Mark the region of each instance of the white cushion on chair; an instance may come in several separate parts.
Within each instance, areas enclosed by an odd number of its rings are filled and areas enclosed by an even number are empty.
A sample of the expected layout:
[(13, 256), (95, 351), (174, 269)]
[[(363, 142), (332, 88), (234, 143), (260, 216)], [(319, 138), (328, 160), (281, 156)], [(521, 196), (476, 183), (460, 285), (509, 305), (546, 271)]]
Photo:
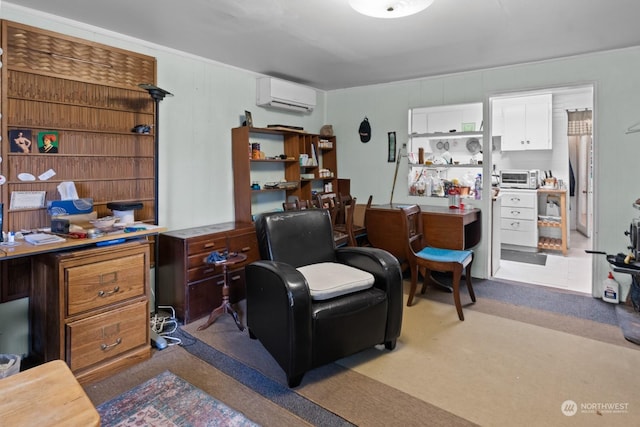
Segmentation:
[(296, 269), (305, 277), (309, 286), (311, 297), (315, 300), (324, 300), (351, 293), (370, 288), (373, 284), (375, 280), (371, 273), (339, 263), (326, 262), (303, 266)]

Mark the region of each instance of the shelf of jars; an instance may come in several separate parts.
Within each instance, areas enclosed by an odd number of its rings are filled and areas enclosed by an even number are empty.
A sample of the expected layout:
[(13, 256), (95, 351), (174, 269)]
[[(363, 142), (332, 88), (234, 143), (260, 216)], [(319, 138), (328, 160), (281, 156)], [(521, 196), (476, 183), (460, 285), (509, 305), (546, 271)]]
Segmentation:
[[(447, 197), (450, 195), (456, 195), (463, 199), (468, 198), (481, 199), (482, 180), (481, 174), (477, 173), (469, 172), (458, 178), (448, 178), (449, 165), (445, 166), (431, 166), (419, 165), (411, 165), (408, 180), (409, 195), (413, 196), (430, 197)], [(470, 165), (477, 168), (479, 165)]]

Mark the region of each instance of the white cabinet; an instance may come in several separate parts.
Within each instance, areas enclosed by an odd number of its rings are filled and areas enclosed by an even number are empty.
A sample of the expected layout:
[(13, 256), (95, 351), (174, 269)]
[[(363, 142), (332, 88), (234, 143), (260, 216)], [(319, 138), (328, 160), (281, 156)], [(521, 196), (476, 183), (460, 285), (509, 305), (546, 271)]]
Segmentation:
[(493, 103), (497, 114), (501, 114), (502, 126), (502, 151), (542, 150), (541, 149), (552, 149), (552, 94), (547, 94), (498, 99)]
[(501, 192), (500, 222), (501, 238), (503, 244), (507, 244), (537, 248), (538, 244), (537, 203), (537, 192), (534, 190), (503, 190)]

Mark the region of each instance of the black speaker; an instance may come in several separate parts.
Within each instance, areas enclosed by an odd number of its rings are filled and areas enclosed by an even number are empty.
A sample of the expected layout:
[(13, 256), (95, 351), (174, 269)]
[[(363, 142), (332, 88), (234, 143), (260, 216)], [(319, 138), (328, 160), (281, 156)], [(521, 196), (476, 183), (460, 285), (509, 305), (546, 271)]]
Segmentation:
[(62, 219), (52, 218), (51, 223), (51, 232), (53, 233), (64, 234), (68, 234), (69, 232), (70, 224), (69, 220), (65, 219)]

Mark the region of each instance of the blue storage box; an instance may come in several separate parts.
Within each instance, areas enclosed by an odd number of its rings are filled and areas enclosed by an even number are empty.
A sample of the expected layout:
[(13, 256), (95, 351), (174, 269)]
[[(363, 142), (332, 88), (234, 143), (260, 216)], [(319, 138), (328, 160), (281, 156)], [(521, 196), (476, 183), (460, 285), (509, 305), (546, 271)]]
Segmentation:
[(47, 204), (48, 213), (53, 216), (62, 215), (70, 215), (91, 213), (93, 210), (93, 198), (80, 198), (82, 199), (68, 200), (61, 200), (49, 201)]

